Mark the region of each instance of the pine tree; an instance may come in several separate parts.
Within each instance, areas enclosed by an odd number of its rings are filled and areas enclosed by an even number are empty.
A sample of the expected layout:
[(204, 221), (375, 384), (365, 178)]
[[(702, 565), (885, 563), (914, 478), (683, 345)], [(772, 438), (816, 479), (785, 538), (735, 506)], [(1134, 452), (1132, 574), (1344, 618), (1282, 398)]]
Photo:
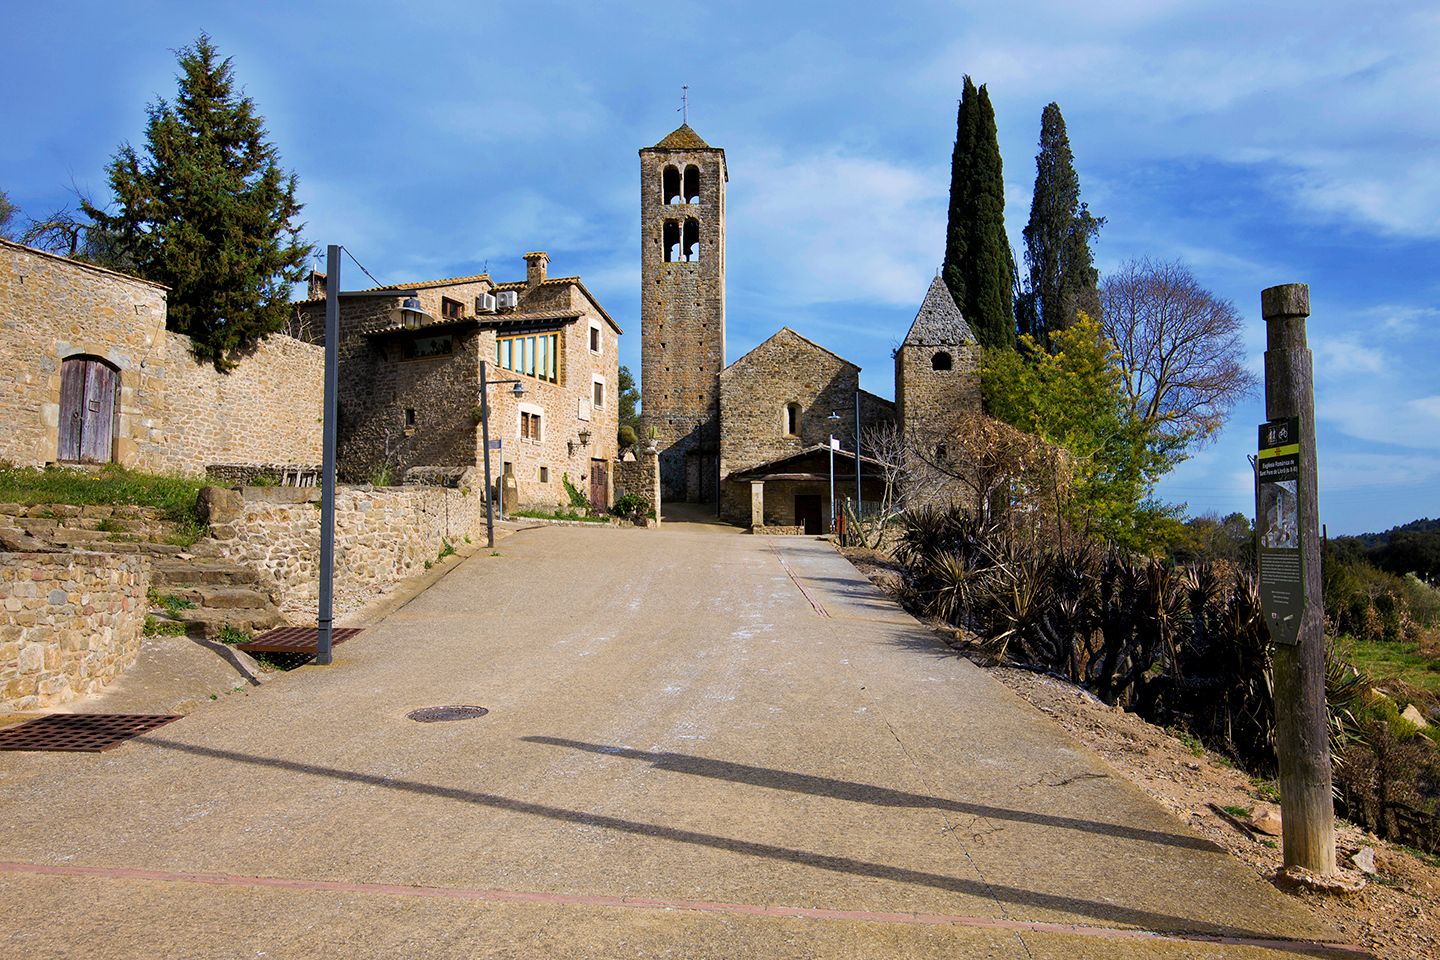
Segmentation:
[(985, 85), (977, 88), (967, 75), (957, 117), (957, 135), (952, 160), (952, 177), (946, 251), (942, 276), (981, 344), (993, 347), (1014, 346), (1013, 290), (1014, 264), (1004, 226), (1004, 185), (994, 113)]
[(1098, 277), (1089, 244), (1105, 220), (1094, 217), (1080, 200), (1080, 188), (1063, 116), (1057, 103), (1051, 102), (1043, 111), (1030, 220), (1024, 231), (1029, 282), (1017, 305), (1021, 330), (1048, 347), (1055, 333), (1072, 325), (1078, 312), (1099, 317)]
[(108, 170), (118, 212), (112, 215), (85, 202), (83, 210), (99, 227), (113, 235), (140, 275), (170, 287), (167, 327), (192, 337), (194, 355), (224, 371), (234, 365), (233, 356), (286, 326), (290, 284), (300, 279), (313, 248), (301, 240), (295, 175), (284, 173), (252, 100), (236, 91), (232, 59), (221, 59), (209, 36), (202, 33), (193, 45), (179, 51), (178, 97), (173, 105), (162, 98), (149, 106), (144, 158), (126, 143), (117, 152)]

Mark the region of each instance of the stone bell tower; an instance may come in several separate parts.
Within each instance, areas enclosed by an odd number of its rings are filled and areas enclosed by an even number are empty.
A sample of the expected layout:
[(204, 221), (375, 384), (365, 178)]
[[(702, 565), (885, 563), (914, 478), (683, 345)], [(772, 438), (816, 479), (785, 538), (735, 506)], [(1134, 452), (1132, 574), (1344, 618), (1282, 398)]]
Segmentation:
[(653, 146), (641, 149), (642, 386), (642, 429), (656, 431), (663, 499), (671, 501), (717, 502), (719, 482), (719, 374), (725, 365), (725, 191), (728, 178), (724, 150), (710, 146), (686, 123)]

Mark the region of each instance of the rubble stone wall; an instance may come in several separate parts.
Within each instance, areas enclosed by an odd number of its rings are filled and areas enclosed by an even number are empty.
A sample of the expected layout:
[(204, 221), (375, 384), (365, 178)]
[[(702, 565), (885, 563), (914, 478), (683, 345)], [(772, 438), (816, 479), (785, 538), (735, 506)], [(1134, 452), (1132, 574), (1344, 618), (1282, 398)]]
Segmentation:
[[(394, 589), (401, 581), (423, 573), (427, 564), (437, 561), (446, 542), (458, 548), (466, 539), (485, 536), (485, 502), (469, 471), (457, 487), (410, 485), (399, 487), (342, 486), (337, 488), (334, 597), (336, 618), (352, 613)], [(273, 582), (281, 610), (293, 623), (314, 623), (319, 591), (320, 488), (243, 487), (239, 509), (231, 515), (211, 518), (210, 530), (226, 558), (258, 570)]]
[(23, 711), (48, 708), (103, 689), (135, 661), (141, 646), (150, 576), (148, 560), (140, 556), (97, 553), (0, 553), (0, 709)]

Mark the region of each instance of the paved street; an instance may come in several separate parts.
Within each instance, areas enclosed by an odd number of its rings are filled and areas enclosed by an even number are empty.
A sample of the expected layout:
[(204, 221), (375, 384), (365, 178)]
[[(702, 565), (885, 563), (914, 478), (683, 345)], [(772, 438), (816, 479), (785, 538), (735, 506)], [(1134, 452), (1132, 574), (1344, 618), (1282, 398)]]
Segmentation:
[[(980, 670), (950, 655), (822, 541), (733, 535), (677, 523), (655, 531), (553, 527), (525, 531), (464, 562), (437, 585), (358, 639), (339, 647), (333, 668), (308, 667), (222, 700), (107, 755), (0, 754), (0, 953), (10, 957), (730, 957), (1159, 957), (1331, 956), (1311, 942), (1334, 939), (1273, 889), (1196, 836)], [(484, 704), (488, 717), (452, 723), (417, 724), (406, 712), (437, 704)]]

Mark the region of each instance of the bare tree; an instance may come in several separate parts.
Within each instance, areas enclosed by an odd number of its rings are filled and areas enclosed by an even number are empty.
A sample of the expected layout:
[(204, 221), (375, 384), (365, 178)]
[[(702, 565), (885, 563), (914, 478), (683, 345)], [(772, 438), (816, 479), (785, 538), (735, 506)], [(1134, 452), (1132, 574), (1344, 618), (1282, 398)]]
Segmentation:
[(0, 190), (0, 238), (15, 240), (14, 227), (17, 218), (20, 214), (20, 208), (11, 201), (5, 191)]
[(1157, 262), (1145, 259), (1126, 261), (1101, 287), (1102, 329), (1118, 350), (1130, 416), (1161, 438), (1163, 456), (1182, 460), (1186, 447), (1213, 439), (1235, 404), (1255, 391), (1259, 379), (1244, 367), (1240, 316), (1232, 301), (1221, 299), (1201, 287), (1183, 261)]

